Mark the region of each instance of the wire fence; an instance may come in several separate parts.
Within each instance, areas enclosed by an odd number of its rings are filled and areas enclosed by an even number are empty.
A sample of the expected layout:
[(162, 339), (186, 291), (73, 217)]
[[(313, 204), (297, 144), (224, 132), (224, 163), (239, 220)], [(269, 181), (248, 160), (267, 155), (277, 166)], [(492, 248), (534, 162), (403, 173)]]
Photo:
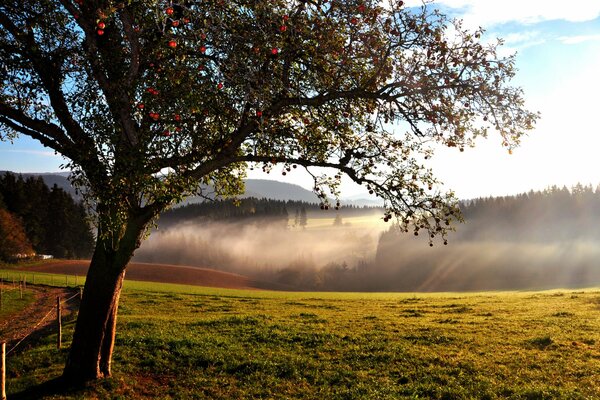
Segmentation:
[[(48, 312), (30, 329), (23, 336), (22, 334), (20, 338), (5, 354), (8, 355), (17, 349), (21, 343), (22, 343), (37, 330), (40, 325), (52, 314), (59, 315), (60, 311), (58, 306), (48, 306)], [(64, 304), (66, 304), (77, 297), (81, 297), (81, 291), (74, 294), (70, 297), (64, 300), (60, 300), (59, 305), (61, 309)], [(18, 289), (19, 288), (14, 288), (6, 291), (4, 293), (10, 292)]]
[[(61, 338), (62, 334), (61, 319), (61, 309), (69, 302), (77, 298), (81, 299), (82, 291), (82, 287), (78, 285), (78, 280), (76, 275), (75, 280), (76, 287), (79, 287), (79, 291), (66, 299), (61, 299), (57, 296), (56, 306), (43, 306), (42, 311), (47, 307), (48, 310), (42, 318), (37, 321), (34, 325), (23, 334), (19, 335), (19, 338), (13, 346), (6, 352), (6, 341), (1, 341), (1, 353), (0, 357), (1, 361), (0, 381), (0, 398), (5, 400), (5, 393), (6, 357), (15, 351), (29, 337), (36, 332), (48, 318), (55, 314), (57, 323), (56, 329), (58, 333), (57, 342), (57, 348), (61, 349)], [(23, 299), (23, 292), (25, 291), (28, 280), (26, 274), (19, 274), (16, 282), (14, 274), (0, 274), (0, 310), (4, 302), (3, 299), (7, 293), (13, 292), (19, 290), (21, 299)], [(50, 280), (50, 286), (53, 286), (54, 276), (50, 275), (43, 276), (36, 283), (36, 278), (35, 274), (30, 274), (30, 283), (41, 285), (48, 284), (44, 281)], [(69, 276), (65, 277), (65, 286), (69, 289)], [(11, 281), (13, 287), (5, 290), (4, 285), (11, 285)], [(45, 303), (53, 296), (49, 296), (42, 302)]]
[(85, 283), (85, 279), (83, 276), (75, 275), (71, 275), (53, 274), (41, 272), (9, 271), (3, 269), (0, 273), (0, 284), (4, 283), (15, 287), (19, 282), (23, 282), (25, 285), (29, 284), (49, 286), (60, 287), (79, 287)]

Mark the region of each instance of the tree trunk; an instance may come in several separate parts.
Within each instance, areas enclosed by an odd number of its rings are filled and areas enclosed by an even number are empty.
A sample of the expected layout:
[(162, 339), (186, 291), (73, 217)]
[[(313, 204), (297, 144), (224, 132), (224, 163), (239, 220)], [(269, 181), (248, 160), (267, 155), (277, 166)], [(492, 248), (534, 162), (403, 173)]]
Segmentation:
[(70, 384), (77, 384), (97, 379), (111, 376), (111, 362), (116, 330), (118, 304), (127, 265), (133, 255), (134, 250), (140, 245), (143, 232), (150, 217), (146, 216), (142, 219), (131, 218), (115, 246), (113, 241), (105, 238), (99, 233), (94, 253), (90, 265), (87, 276), (70, 351), (63, 374), (63, 379)]
[(64, 372), (63, 377), (72, 382), (81, 382), (110, 376), (110, 366), (115, 333), (117, 307), (125, 271), (125, 266), (128, 260), (111, 261), (107, 259), (107, 252), (99, 240), (92, 259), (87, 276), (70, 352)]

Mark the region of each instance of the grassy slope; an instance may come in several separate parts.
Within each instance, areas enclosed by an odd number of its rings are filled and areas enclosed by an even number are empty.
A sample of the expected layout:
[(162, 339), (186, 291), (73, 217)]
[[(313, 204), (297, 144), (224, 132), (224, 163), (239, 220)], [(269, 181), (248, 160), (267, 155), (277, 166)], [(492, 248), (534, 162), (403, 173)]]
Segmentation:
[(31, 292), (26, 290), (21, 298), (18, 286), (14, 287), (9, 284), (1, 285), (2, 291), (0, 306), (0, 322), (7, 318), (9, 318), (13, 315), (17, 314), (27, 307), (34, 301), (34, 297)]
[[(225, 290), (129, 282), (122, 297), (115, 355), (114, 378), (69, 394), (67, 398), (176, 398), (241, 399), (245, 398), (350, 399), (434, 398), (445, 399), (476, 398), (555, 399), (600, 398), (600, 292), (596, 290), (511, 293), (451, 294), (382, 294), (290, 293)], [(54, 349), (54, 339), (51, 335), (30, 349), (8, 359), (8, 395), (60, 374), (66, 351), (58, 352)], [(64, 338), (68, 341), (73, 325), (66, 325)]]

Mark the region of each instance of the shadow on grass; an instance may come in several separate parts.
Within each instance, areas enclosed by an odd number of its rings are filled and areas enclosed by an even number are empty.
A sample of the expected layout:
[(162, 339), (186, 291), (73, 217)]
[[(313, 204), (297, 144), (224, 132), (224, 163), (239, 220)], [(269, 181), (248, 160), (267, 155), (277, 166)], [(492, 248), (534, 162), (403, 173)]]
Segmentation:
[(62, 377), (58, 377), (35, 386), (31, 386), (20, 392), (12, 394), (9, 396), (11, 400), (30, 400), (45, 398), (57, 395), (68, 395), (82, 390), (86, 387), (82, 385), (76, 386), (67, 383)]

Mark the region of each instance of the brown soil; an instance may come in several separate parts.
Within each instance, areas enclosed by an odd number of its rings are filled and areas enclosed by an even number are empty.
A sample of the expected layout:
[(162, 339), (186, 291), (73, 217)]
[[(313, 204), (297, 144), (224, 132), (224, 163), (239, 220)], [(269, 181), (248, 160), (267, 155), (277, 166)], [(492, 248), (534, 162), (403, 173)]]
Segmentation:
[[(25, 290), (29, 291), (33, 291), (35, 300), (27, 307), (23, 310), (17, 312), (13, 315), (8, 315), (0, 321), (0, 338), (7, 343), (6, 348), (7, 352), (11, 351), (19, 351), (26, 347), (29, 340), (43, 332), (47, 331), (56, 332), (56, 298), (58, 295), (61, 299), (61, 313), (63, 323), (70, 320), (79, 307), (79, 289), (58, 288), (28, 285)], [(3, 290), (11, 290), (12, 286), (3, 286)], [(24, 338), (24, 340), (13, 350), (13, 347)]]
[[(126, 279), (129, 280), (159, 282), (224, 288), (245, 289), (286, 290), (282, 286), (277, 284), (257, 281), (245, 276), (237, 274), (196, 267), (165, 264), (157, 264), (133, 262), (127, 266)], [(22, 270), (40, 272), (72, 275), (85, 276), (89, 265), (89, 260), (57, 260), (36, 266), (23, 267)]]

